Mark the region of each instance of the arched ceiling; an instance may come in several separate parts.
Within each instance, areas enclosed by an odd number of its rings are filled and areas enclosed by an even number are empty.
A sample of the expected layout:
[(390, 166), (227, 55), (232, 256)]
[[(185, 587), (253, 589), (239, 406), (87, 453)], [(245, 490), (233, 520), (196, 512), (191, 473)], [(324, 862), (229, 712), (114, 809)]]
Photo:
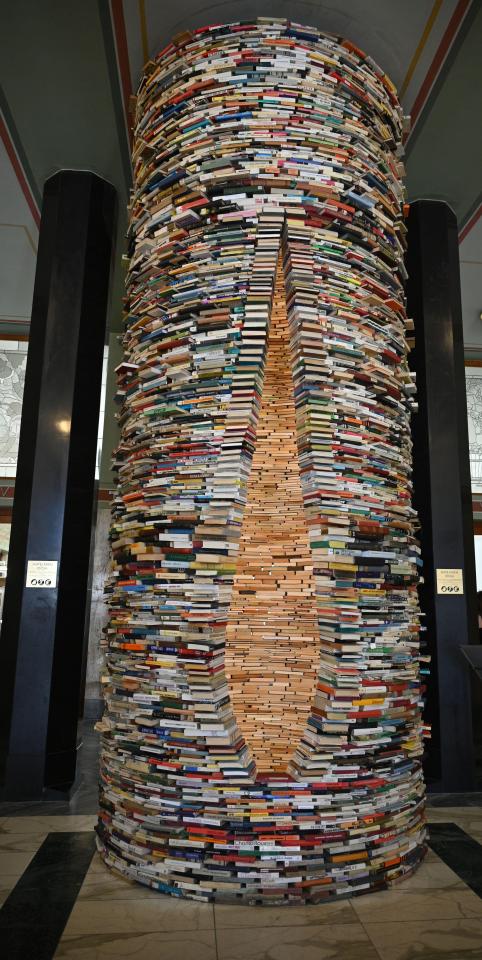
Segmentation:
[(45, 179), (60, 167), (91, 169), (110, 180), (118, 189), (120, 201), (118, 255), (110, 318), (111, 329), (120, 329), (123, 273), (120, 261), (125, 230), (125, 209), (130, 186), (129, 135), (129, 98), (137, 85), (144, 62), (165, 46), (174, 34), (211, 22), (247, 20), (256, 16), (284, 17), (347, 37), (368, 52), (386, 70), (399, 89), (405, 111), (412, 115), (412, 130), (406, 145), (407, 185), (409, 198), (434, 197), (446, 200), (456, 212), (460, 227), (461, 269), (466, 349), (482, 352), (482, 221), (481, 214), (482, 125), (479, 118), (482, 93), (482, 0), (239, 0), (204, 2), (200, 0), (89, 0), (5, 0), (0, 9), (0, 137), (0, 331), (27, 329), (29, 320), (41, 195)]

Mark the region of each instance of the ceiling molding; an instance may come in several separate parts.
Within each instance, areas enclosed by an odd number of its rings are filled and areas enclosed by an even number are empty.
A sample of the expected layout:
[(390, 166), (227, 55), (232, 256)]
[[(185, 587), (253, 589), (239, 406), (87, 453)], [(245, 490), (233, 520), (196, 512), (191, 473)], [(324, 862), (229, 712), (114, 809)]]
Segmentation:
[(417, 135), (441, 85), (449, 72), (451, 61), (464, 37), (469, 24), (469, 19), (467, 15), (471, 9), (474, 14), (478, 5), (474, 0), (458, 0), (457, 5), (439, 44), (423, 82), (411, 108), (411, 128), (405, 143), (406, 154), (408, 154), (415, 141), (415, 130)]
[(468, 213), (459, 230), (459, 244), (462, 243), (473, 228), (477, 223), (482, 213), (482, 193), (481, 193)]
[(119, 60), (110, 3), (106, 3), (105, 0), (98, 0), (98, 7), (103, 37), (105, 54), (109, 77), (122, 165), (127, 193), (131, 190), (132, 182), (131, 149), (130, 133), (125, 109), (124, 96), (124, 89), (121, 82), (119, 68)]
[(131, 74), (130, 68), (126, 29), (124, 17), (123, 4), (122, 0), (110, 0), (110, 9), (114, 40), (116, 59), (123, 103), (125, 120), (129, 144), (132, 145), (132, 126), (130, 118), (130, 101), (132, 94)]
[(421, 56), (424, 50), (438, 15), (442, 6), (443, 0), (435, 0), (434, 4), (428, 17), (419, 42), (411, 61), (404, 79), (398, 91), (399, 100), (403, 97), (406, 92)]
[(3, 93), (0, 93), (0, 138), (3, 142), (7, 154), (34, 221), (39, 228), (40, 222), (40, 202), (37, 188), (32, 186), (33, 178), (11, 117), (4, 99)]
[(138, 6), (139, 20), (141, 39), (144, 62), (145, 64), (149, 59), (149, 52), (148, 33), (145, 0), (138, 0)]
[(0, 317), (0, 340), (26, 341), (30, 339), (30, 318), (22, 321), (16, 321), (8, 318)]

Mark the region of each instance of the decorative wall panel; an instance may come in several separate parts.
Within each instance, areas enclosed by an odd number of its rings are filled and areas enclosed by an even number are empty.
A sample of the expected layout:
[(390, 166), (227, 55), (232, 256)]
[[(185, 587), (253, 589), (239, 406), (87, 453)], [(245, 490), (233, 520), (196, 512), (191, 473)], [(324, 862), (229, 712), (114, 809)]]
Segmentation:
[(16, 469), (26, 365), (28, 346), (28, 342), (24, 341), (0, 341), (0, 477), (15, 477)]
[(177, 896), (259, 903), (313, 902), (381, 888), (411, 872), (424, 854), (421, 695), (416, 520), (412, 505), (410, 414), (415, 387), (408, 369), (403, 277), (404, 229), (401, 151), (402, 117), (393, 86), (371, 59), (348, 42), (280, 19), (210, 27), (177, 37), (147, 68), (138, 94), (133, 155), (135, 182), (130, 217), (125, 360), (119, 369), (121, 441), (115, 457), (119, 484), (113, 510), (109, 624), (98, 843), (105, 862), (136, 880)]
[(465, 367), (465, 374), (468, 424), (471, 483), (472, 493), (477, 494), (482, 493), (482, 365), (471, 365)]

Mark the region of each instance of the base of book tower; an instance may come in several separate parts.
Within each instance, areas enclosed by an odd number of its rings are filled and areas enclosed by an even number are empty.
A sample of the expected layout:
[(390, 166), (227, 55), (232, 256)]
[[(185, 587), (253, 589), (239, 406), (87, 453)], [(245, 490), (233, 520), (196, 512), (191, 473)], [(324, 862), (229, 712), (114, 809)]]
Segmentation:
[[(424, 831), (413, 812), (406, 825), (400, 826), (400, 811), (373, 818), (366, 816), (366, 824), (355, 827), (356, 820), (348, 827), (345, 816), (333, 817), (330, 828), (324, 833), (302, 828), (310, 816), (307, 810), (303, 819), (303, 794), (317, 800), (313, 789), (302, 783), (284, 783), (277, 789), (264, 783), (244, 799), (258, 809), (261, 795), (280, 813), (299, 810), (299, 826), (277, 832), (275, 818), (263, 820), (260, 813), (258, 824), (248, 831), (236, 834), (236, 824), (224, 823), (224, 841), (219, 830), (215, 838), (182, 832), (168, 838), (169, 853), (160, 856), (152, 844), (142, 851), (142, 836), (137, 835), (138, 854), (132, 848), (128, 856), (111, 844), (113, 835), (109, 836), (98, 828), (98, 850), (105, 863), (123, 876), (169, 895), (197, 900), (254, 905), (314, 904), (386, 889), (414, 872), (425, 856), (426, 850)], [(164, 835), (158, 842), (163, 848), (166, 839)]]

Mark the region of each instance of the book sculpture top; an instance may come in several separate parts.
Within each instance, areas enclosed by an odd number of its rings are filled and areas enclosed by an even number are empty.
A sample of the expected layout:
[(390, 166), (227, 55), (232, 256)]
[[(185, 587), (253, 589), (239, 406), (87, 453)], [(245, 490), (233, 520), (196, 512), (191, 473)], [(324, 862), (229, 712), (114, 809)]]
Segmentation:
[(255, 903), (310, 903), (381, 888), (412, 872), (424, 853), (421, 696), (416, 519), (412, 506), (410, 417), (415, 387), (407, 365), (401, 141), (403, 118), (393, 85), (371, 58), (347, 41), (284, 20), (262, 20), (209, 27), (178, 36), (146, 69), (138, 94), (133, 147), (134, 185), (130, 215), (124, 363), (118, 368), (121, 438), (115, 459), (118, 481), (112, 520), (113, 571), (108, 586), (110, 604), (98, 846), (107, 864), (138, 881), (177, 896)]

